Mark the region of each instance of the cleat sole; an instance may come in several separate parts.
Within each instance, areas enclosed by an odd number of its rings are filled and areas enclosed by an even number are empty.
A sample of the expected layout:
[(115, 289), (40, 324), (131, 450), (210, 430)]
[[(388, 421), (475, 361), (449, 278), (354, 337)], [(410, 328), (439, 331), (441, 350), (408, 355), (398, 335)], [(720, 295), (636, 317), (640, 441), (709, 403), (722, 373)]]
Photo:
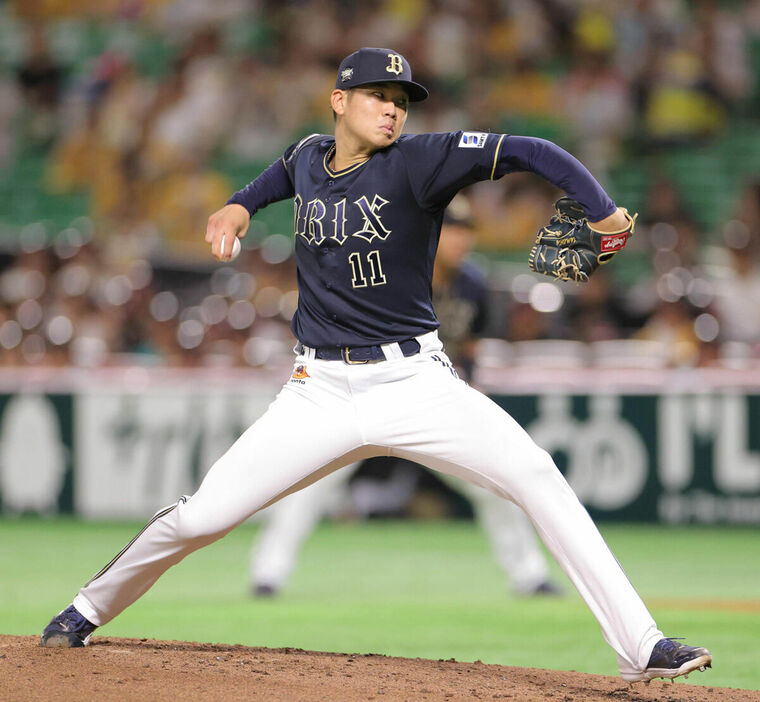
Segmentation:
[(78, 647), (83, 647), (84, 645), (81, 640), (80, 640), (75, 637), (72, 638), (65, 634), (53, 634), (44, 639), (41, 639), (40, 646), (47, 647), (73, 648)]
[(712, 657), (709, 653), (698, 657), (685, 663), (679, 669), (660, 669), (656, 668), (648, 669), (636, 675), (620, 674), (626, 682), (648, 682), (656, 678), (670, 679), (672, 683), (676, 677), (683, 676), (687, 677), (692, 672), (698, 669), (703, 672), (707, 667), (711, 668)]
[(43, 647), (68, 648), (76, 648), (89, 646), (90, 636), (88, 636), (83, 640), (75, 634), (66, 632), (51, 632), (50, 634), (41, 636), (39, 645)]

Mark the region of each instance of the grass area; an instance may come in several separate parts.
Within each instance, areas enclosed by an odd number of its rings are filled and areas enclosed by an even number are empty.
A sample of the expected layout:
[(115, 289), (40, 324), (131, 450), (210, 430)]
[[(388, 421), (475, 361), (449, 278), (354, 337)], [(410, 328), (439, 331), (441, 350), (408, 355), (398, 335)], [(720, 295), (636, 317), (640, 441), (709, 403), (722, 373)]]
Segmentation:
[[(247, 573), (249, 552), (257, 527), (245, 524), (219, 542), (196, 553), (169, 571), (146, 596), (102, 629), (103, 635), (234, 643), (249, 645), (462, 660), (609, 674), (617, 674), (615, 658), (588, 609), (553, 563), (555, 577), (567, 589), (567, 596), (558, 600), (517, 598), (512, 596), (481, 532), (471, 522), (324, 524), (305, 546), (298, 568), (283, 596), (265, 602), (248, 597)], [(760, 568), (756, 531), (748, 529), (689, 527), (678, 528), (619, 525), (602, 527), (603, 533), (664, 632), (712, 648), (716, 669), (688, 678), (695, 684), (760, 689), (760, 672), (756, 663), (760, 645)], [(135, 524), (23, 519), (0, 521), (0, 634), (38, 634), (53, 614), (70, 602), (78, 587), (128, 541), (140, 526)]]

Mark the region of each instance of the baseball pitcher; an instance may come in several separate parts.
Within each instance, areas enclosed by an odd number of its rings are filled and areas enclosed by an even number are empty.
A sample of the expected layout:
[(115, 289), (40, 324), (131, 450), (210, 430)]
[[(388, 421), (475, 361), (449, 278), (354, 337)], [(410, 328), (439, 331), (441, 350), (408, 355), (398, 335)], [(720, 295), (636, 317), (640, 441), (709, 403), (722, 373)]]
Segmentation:
[(106, 624), (148, 590), (163, 572), (193, 551), (222, 537), (257, 511), (352, 462), (375, 455), (399, 456), (466, 480), (518, 505), (526, 512), (546, 546), (581, 594), (616, 654), (621, 677), (628, 682), (678, 676), (711, 665), (711, 652), (664, 637), (590, 518), (549, 455), (499, 406), (459, 378), (440, 343), (431, 297), (431, 276), (444, 209), (460, 189), (477, 181), (495, 180), (515, 171), (531, 171), (565, 191), (572, 204), (559, 203), (556, 216), (541, 235), (529, 265), (545, 274), (580, 282), (622, 249), (633, 230), (634, 218), (617, 206), (582, 164), (552, 142), (529, 137), (469, 131), (401, 136), (411, 102), (424, 100), (429, 92), (414, 80), (407, 59), (391, 49), (362, 48), (343, 59), (329, 101), (335, 116), (334, 135), (310, 135), (300, 140), (209, 219), (206, 239), (218, 260), (229, 260), (234, 238), (244, 236), (256, 211), (275, 201), (293, 198), (299, 301), (291, 326), (297, 341), (292, 375), (265, 414), (212, 466), (195, 494), (157, 512), (140, 533), (79, 590), (72, 604), (52, 619), (40, 638), (45, 646), (83, 646), (97, 627)]

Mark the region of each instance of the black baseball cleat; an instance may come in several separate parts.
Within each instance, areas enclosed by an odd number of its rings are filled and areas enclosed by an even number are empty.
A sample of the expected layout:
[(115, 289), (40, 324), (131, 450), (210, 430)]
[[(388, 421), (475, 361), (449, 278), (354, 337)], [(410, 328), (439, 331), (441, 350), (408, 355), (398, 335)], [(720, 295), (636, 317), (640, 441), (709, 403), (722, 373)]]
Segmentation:
[(621, 673), (621, 677), (628, 682), (650, 681), (655, 678), (674, 678), (683, 675), (687, 678), (689, 673), (698, 669), (702, 671), (711, 666), (712, 656), (709, 650), (703, 647), (694, 647), (682, 644), (672, 638), (663, 638), (655, 645), (645, 670), (639, 673)]
[(79, 613), (77, 609), (72, 604), (54, 617), (43, 631), (40, 642), (40, 646), (69, 648), (76, 647), (83, 647), (88, 645), (92, 633), (97, 627)]
[(548, 580), (541, 583), (528, 593), (530, 596), (539, 597), (560, 597), (564, 594), (563, 590), (551, 581)]
[(271, 598), (276, 597), (278, 593), (278, 589), (274, 586), (267, 584), (257, 584), (253, 589), (253, 593), (254, 597), (261, 598)]

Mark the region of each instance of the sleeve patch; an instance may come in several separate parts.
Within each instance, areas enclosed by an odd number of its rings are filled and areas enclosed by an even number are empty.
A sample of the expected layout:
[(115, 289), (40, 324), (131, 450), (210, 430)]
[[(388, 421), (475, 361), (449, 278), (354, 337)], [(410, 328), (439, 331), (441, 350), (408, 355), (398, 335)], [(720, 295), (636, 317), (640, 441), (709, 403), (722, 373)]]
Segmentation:
[(459, 148), (483, 148), (485, 145), (487, 137), (487, 133), (479, 132), (463, 132), (460, 138), (458, 145)]

